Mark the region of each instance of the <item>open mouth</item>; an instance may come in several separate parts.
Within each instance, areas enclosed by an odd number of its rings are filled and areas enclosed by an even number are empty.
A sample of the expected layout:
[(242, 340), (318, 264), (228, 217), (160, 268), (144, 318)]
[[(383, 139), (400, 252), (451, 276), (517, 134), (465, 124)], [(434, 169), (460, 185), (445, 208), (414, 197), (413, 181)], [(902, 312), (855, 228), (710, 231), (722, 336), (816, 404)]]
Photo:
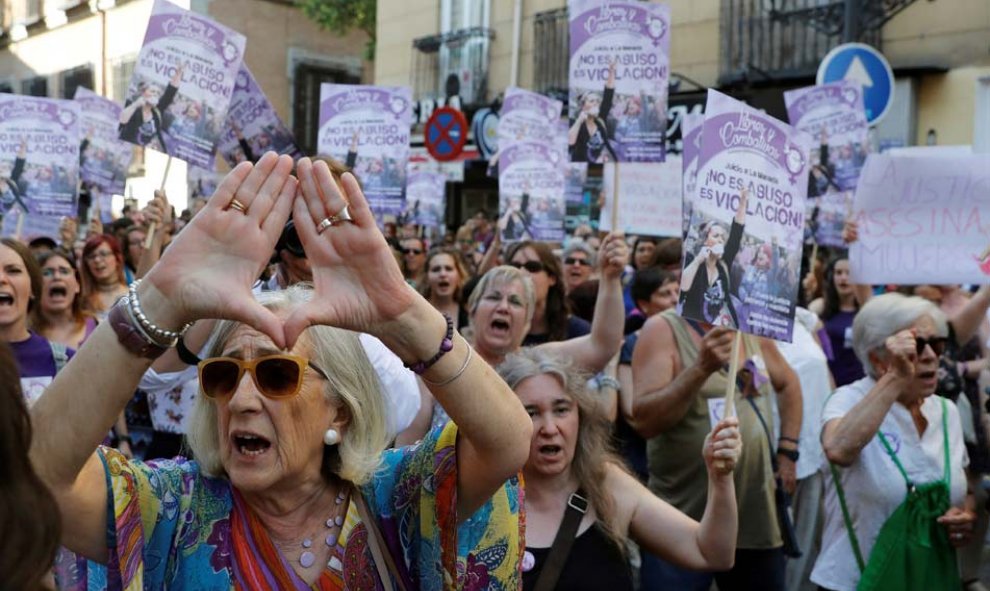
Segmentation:
[(555, 445), (544, 445), (539, 447), (539, 451), (541, 455), (553, 457), (561, 453), (563, 449), (559, 446)]
[(931, 370), (929, 371), (924, 371), (917, 374), (916, 373), (917, 377), (925, 381), (935, 380), (936, 376), (936, 370)]
[(14, 302), (13, 296), (9, 294), (4, 293), (0, 295), (0, 306), (13, 306)]
[(491, 329), (495, 332), (499, 334), (507, 334), (510, 330), (510, 325), (506, 320), (496, 319), (491, 322)]
[(68, 291), (66, 287), (62, 286), (54, 286), (49, 289), (49, 296), (54, 297), (65, 297), (68, 295)]
[(250, 456), (259, 456), (268, 451), (271, 447), (271, 442), (267, 439), (257, 435), (240, 433), (232, 435), (232, 440), (236, 449), (240, 454)]

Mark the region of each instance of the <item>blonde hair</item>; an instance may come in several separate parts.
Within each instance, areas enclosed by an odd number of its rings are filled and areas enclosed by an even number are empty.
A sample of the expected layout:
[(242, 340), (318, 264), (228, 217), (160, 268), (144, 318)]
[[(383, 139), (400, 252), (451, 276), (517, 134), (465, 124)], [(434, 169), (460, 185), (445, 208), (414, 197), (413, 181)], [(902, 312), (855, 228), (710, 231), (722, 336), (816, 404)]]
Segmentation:
[(587, 388), (588, 375), (577, 369), (570, 361), (566, 361), (559, 356), (538, 347), (527, 347), (508, 355), (496, 370), (513, 391), (524, 380), (541, 375), (550, 375), (558, 381), (567, 395), (577, 405), (579, 422), (574, 456), (569, 468), (596, 512), (600, 523), (607, 537), (624, 554), (627, 536), (617, 527), (614, 500), (605, 487), (607, 465), (613, 464), (625, 470), (623, 461), (611, 448), (611, 423), (605, 415), (599, 401)]
[(491, 288), (496, 285), (504, 285), (519, 281), (523, 287), (524, 297), (526, 308), (526, 323), (531, 322), (535, 312), (535, 290), (533, 282), (527, 273), (508, 265), (501, 265), (490, 270), (482, 276), (470, 294), (467, 304), (469, 315), (473, 316), (477, 309), (481, 297)]
[[(311, 326), (303, 334), (311, 346), (310, 358), (314, 364), (326, 370), (329, 379), (325, 395), (328, 404), (344, 407), (348, 420), (345, 433), (338, 445), (325, 447), (322, 468), (324, 476), (329, 479), (335, 476), (359, 485), (368, 482), (380, 463), (380, 457), (387, 445), (386, 407), (378, 378), (359, 341), (357, 333), (327, 326)], [(216, 406), (200, 391), (195, 402), (186, 434), (187, 443), (204, 474), (216, 477), (226, 477), (219, 453), (219, 432)], [(259, 295), (259, 302), (266, 308), (275, 312), (291, 309), (310, 300), (313, 292), (307, 285), (300, 284), (282, 291), (264, 292)], [(221, 321), (215, 329), (216, 338), (208, 353), (209, 357), (219, 356), (234, 333), (244, 325), (233, 321)]]

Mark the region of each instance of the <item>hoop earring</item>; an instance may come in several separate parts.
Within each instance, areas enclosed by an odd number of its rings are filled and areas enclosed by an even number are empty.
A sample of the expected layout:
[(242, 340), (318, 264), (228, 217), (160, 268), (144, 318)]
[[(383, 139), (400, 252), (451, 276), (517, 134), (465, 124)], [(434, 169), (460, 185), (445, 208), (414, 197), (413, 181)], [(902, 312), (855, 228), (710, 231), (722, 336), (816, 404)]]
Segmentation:
[(323, 440), (326, 445), (331, 446), (335, 445), (339, 443), (341, 438), (339, 433), (335, 428), (330, 428), (324, 433)]

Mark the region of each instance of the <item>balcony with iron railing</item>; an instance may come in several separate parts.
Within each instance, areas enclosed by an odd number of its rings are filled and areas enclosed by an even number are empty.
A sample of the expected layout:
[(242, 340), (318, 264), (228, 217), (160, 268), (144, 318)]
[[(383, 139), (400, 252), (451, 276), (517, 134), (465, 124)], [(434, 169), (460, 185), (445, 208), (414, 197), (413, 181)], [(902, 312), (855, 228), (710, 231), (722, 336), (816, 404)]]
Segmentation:
[(880, 48), (882, 26), (915, 0), (721, 0), (720, 15), (720, 85), (767, 83), (813, 77), (819, 64), (829, 51), (843, 42), (856, 41)]
[(491, 42), (494, 37), (494, 30), (482, 27), (473, 27), (414, 39), (411, 69), (411, 84), (415, 100), (426, 100), (439, 101), (457, 95), (463, 106), (480, 105), (488, 100), (488, 74), (490, 63), (489, 55)]

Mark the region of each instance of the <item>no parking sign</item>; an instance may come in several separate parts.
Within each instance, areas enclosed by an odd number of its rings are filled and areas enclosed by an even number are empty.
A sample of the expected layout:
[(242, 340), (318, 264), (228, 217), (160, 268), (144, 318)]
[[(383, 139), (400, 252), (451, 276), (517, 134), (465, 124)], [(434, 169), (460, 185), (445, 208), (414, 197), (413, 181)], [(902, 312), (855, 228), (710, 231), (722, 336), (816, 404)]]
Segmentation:
[(424, 134), (424, 142), (429, 153), (434, 159), (443, 162), (454, 160), (462, 153), (468, 134), (468, 123), (462, 112), (454, 108), (445, 106), (435, 110), (426, 123)]

